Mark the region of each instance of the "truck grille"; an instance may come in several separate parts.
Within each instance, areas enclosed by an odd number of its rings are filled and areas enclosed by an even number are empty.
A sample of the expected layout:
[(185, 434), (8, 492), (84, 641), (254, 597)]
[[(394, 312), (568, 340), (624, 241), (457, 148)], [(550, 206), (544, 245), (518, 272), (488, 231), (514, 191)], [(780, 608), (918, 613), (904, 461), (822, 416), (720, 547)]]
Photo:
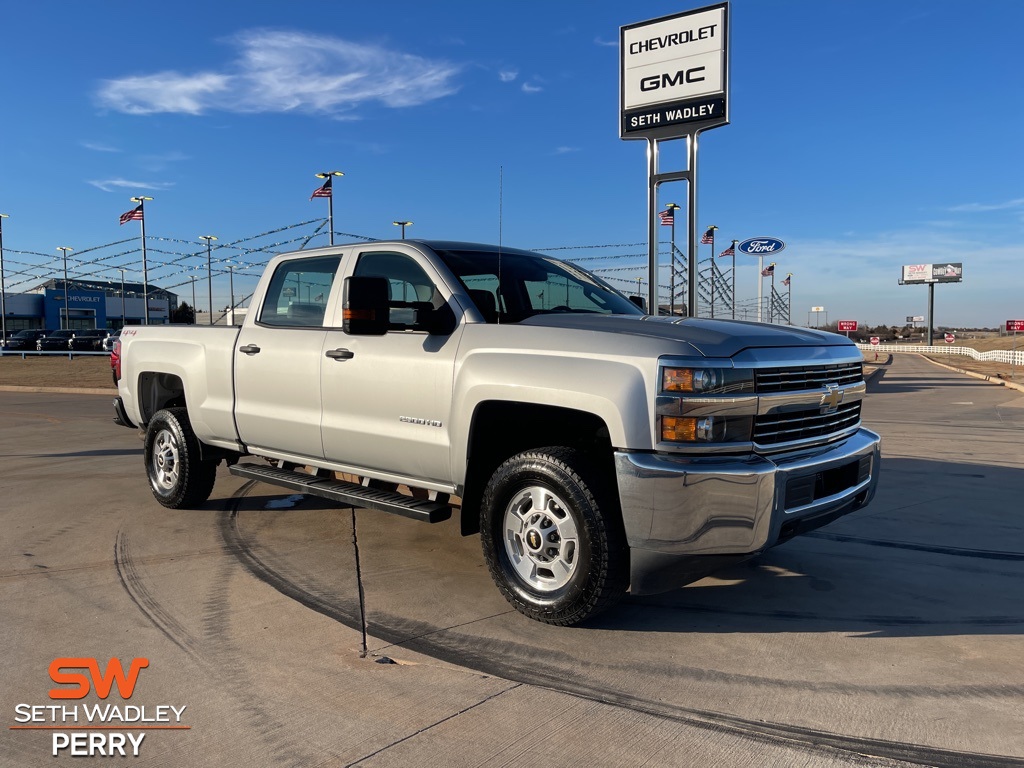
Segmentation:
[(764, 393), (818, 389), (829, 382), (841, 385), (856, 383), (863, 379), (862, 363), (798, 367), (794, 368), (768, 368), (755, 371), (755, 392)]
[(754, 417), (753, 442), (760, 445), (771, 445), (806, 440), (838, 433), (858, 425), (861, 411), (861, 401), (840, 405), (836, 413), (822, 414), (819, 406), (793, 411), (782, 412)]

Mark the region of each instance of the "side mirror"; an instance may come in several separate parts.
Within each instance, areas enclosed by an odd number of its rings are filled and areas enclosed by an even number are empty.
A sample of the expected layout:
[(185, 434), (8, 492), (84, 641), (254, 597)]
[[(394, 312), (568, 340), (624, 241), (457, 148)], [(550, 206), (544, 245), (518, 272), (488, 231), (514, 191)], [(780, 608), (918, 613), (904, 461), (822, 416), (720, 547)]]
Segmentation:
[(647, 311), (646, 304), (644, 297), (637, 295), (629, 295), (629, 300), (642, 310), (646, 312)]
[(343, 297), (343, 332), (352, 335), (385, 335), (389, 327), (389, 299), (390, 289), (388, 280), (383, 277), (353, 276), (345, 279)]

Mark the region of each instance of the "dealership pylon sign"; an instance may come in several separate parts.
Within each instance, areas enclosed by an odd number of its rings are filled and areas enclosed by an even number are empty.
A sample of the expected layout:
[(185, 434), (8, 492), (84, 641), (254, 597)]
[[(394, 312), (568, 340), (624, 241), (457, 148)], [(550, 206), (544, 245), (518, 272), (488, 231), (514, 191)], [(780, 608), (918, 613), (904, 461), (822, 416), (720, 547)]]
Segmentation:
[[(648, 143), (648, 305), (654, 313), (660, 305), (658, 294), (658, 190), (661, 183), (672, 181), (689, 181), (687, 216), (687, 285), (686, 314), (696, 317), (697, 297), (697, 137), (702, 131), (729, 124), (729, 3), (717, 4), (620, 27), (620, 139), (645, 139)], [(659, 169), (659, 141), (686, 137), (687, 141), (687, 170), (662, 173)]]
[(728, 123), (728, 3), (723, 3), (621, 27), (620, 33), (621, 68), (620, 77), (621, 101), (621, 122), (620, 133), (622, 138), (677, 138), (691, 132), (691, 128), (701, 130)]

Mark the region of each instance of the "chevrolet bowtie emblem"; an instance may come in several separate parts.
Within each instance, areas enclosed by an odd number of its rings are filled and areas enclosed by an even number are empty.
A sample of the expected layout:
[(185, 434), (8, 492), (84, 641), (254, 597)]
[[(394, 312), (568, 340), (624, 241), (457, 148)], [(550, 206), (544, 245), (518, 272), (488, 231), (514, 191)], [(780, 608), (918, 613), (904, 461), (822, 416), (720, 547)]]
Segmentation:
[(836, 413), (839, 404), (844, 400), (844, 391), (840, 390), (838, 385), (829, 383), (824, 386), (825, 391), (820, 400), (820, 413), (825, 414)]

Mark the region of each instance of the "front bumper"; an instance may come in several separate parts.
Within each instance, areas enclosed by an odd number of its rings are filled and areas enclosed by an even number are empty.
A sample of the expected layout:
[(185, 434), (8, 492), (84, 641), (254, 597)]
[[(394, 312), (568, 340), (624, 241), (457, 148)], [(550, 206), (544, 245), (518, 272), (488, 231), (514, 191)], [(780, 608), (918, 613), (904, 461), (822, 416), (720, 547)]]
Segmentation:
[(646, 594), (674, 588), (707, 574), (713, 568), (748, 557), (864, 506), (875, 496), (880, 462), (880, 436), (862, 428), (857, 433), (833, 445), (771, 456), (701, 457), (643, 453), (616, 452), (614, 460), (626, 534), (631, 551), (631, 593)]

